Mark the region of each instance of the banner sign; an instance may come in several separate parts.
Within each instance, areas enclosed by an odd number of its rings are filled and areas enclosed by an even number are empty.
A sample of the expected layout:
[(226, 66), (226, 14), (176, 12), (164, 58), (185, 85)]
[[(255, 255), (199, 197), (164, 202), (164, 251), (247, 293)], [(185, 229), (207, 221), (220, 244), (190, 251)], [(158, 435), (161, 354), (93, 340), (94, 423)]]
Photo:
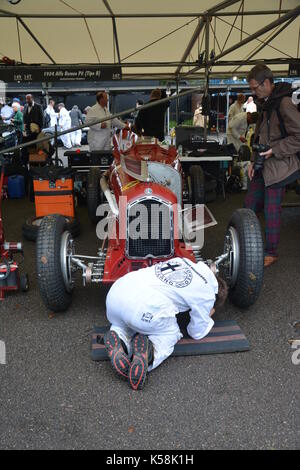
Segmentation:
[(54, 82), (73, 81), (77, 82), (82, 81), (101, 81), (122, 80), (122, 75), (121, 66), (113, 66), (103, 67), (99, 66), (84, 66), (80, 67), (57, 66), (50, 67), (32, 66), (0, 66), (0, 80), (7, 82), (13, 82), (17, 83), (28, 82)]
[(300, 77), (300, 61), (298, 62), (297, 62), (289, 64), (289, 76), (292, 77)]

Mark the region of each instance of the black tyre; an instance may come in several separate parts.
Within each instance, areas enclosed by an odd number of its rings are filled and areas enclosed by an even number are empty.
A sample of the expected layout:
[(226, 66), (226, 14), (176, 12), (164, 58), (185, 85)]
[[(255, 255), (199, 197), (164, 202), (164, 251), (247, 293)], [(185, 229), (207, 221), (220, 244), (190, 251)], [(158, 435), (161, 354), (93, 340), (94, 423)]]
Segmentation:
[[(43, 219), (43, 217), (30, 217), (25, 222), (22, 227), (22, 233), (25, 239), (32, 241), (36, 241), (39, 229)], [(77, 237), (80, 233), (80, 224), (77, 219), (63, 216), (66, 221), (67, 230), (71, 233), (73, 237)]]
[(205, 203), (207, 203), (214, 202), (217, 198), (217, 194), (215, 190), (208, 192), (205, 193)]
[(227, 228), (224, 251), (230, 254), (228, 262), (224, 266), (224, 276), (229, 286), (229, 298), (235, 305), (242, 308), (246, 308), (254, 304), (260, 293), (263, 281), (264, 257), (264, 246), (263, 239), (259, 222), (254, 212), (249, 209), (238, 209), (233, 214)]
[(101, 171), (97, 168), (91, 168), (88, 174), (87, 185), (87, 202), (88, 214), (90, 219), (92, 223), (97, 224), (101, 219), (102, 217), (96, 216), (96, 212), (99, 205), (104, 202), (104, 196), (100, 187), (100, 181)]
[(191, 203), (194, 205), (199, 204), (203, 204), (204, 202), (205, 187), (204, 180), (204, 174), (202, 169), (200, 165), (194, 165), (189, 168), (190, 181), (191, 185)]
[(39, 289), (45, 306), (52, 312), (62, 312), (68, 309), (71, 303), (72, 297), (73, 286), (71, 278), (72, 273), (67, 261), (67, 257), (63, 255), (65, 249), (69, 253), (72, 246), (72, 242), (70, 233), (66, 231), (67, 227), (66, 219), (60, 215), (54, 214), (43, 218), (38, 234), (36, 248), (36, 265)]
[(29, 279), (28, 274), (21, 274), (20, 277), (20, 290), (25, 293), (28, 292), (29, 288)]

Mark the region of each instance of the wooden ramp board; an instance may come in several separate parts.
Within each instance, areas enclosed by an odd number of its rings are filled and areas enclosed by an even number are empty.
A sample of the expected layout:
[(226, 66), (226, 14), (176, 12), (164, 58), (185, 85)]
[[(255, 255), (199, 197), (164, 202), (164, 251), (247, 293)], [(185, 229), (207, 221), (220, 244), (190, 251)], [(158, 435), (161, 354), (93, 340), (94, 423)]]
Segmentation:
[[(237, 352), (248, 351), (250, 348), (249, 343), (247, 339), (236, 322), (237, 321), (216, 321), (214, 326), (210, 333), (204, 338), (200, 340), (194, 340), (187, 336), (185, 328), (181, 328), (184, 336), (175, 346), (172, 356), (188, 356), (208, 354), (219, 354)], [(95, 327), (92, 336), (92, 349), (91, 354), (92, 360), (97, 361), (107, 360), (108, 358), (104, 345), (103, 338), (105, 333), (109, 327)]]

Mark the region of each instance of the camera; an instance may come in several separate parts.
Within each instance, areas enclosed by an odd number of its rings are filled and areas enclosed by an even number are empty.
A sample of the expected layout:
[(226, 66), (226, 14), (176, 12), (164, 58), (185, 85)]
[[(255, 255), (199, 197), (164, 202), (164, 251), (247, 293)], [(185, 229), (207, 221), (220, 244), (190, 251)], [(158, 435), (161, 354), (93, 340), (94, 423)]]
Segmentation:
[(294, 90), (292, 96), (292, 102), (297, 106), (299, 111), (300, 111), (300, 80), (299, 80), (292, 83), (292, 89)]
[(255, 158), (254, 163), (254, 170), (256, 171), (260, 171), (264, 169), (265, 156), (259, 154), (267, 151), (271, 148), (269, 145), (261, 144), (253, 144), (252, 149), (254, 153)]

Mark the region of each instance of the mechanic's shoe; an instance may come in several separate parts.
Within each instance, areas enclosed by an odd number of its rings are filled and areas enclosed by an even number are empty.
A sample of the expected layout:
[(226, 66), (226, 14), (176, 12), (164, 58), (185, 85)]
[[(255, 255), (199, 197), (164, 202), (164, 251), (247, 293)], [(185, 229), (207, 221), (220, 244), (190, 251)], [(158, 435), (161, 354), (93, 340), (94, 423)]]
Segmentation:
[(264, 267), (268, 267), (272, 265), (273, 264), (278, 261), (278, 256), (274, 256), (266, 255), (264, 258)]
[(148, 336), (137, 333), (133, 339), (133, 353), (130, 370), (129, 371), (129, 382), (133, 390), (140, 390), (143, 388), (147, 374), (148, 369), (148, 365), (153, 361), (153, 346)]
[(125, 345), (124, 344), (116, 332), (111, 330), (105, 334), (104, 339), (104, 343), (113, 368), (117, 373), (121, 377), (124, 379), (128, 379), (129, 370), (131, 363), (129, 358), (124, 349)]

